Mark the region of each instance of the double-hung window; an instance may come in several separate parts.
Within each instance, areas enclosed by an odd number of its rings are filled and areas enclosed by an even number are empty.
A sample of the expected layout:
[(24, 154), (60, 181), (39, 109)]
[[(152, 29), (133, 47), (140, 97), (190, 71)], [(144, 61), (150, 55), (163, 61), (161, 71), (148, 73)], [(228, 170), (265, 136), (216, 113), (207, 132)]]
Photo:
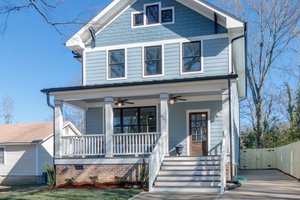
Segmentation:
[(0, 147), (0, 164), (4, 164), (5, 163), (4, 156), (5, 151), (4, 147)]
[(202, 42), (198, 41), (197, 42), (183, 43), (182, 49), (183, 48), (182, 53), (183, 51), (182, 60), (182, 73), (189, 73), (198, 72), (202, 72), (201, 59), (201, 43)]
[(123, 49), (119, 49), (121, 50), (112, 50), (108, 51), (108, 79), (119, 79), (126, 78), (125, 59), (126, 61), (125, 54), (125, 50)]
[(162, 75), (162, 46), (152, 46), (150, 47), (145, 47), (144, 52), (144, 76), (153, 76)]

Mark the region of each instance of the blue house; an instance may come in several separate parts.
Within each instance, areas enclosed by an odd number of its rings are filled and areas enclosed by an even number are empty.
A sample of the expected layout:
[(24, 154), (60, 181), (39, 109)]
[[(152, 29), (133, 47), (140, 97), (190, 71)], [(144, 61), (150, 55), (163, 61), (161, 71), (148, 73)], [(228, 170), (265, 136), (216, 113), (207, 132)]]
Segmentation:
[[(45, 89), (41, 91), (55, 99), (54, 111), (55, 115), (55, 163), (57, 175), (57, 184), (64, 184), (66, 178), (74, 178), (74, 182), (88, 182), (93, 177), (97, 177), (99, 182), (109, 182), (117, 180), (140, 181), (143, 170), (148, 165), (149, 191), (216, 192), (224, 192), (226, 181), (231, 179), (236, 174), (239, 163), (239, 120), (240, 116), (239, 101), (246, 97), (246, 79), (245, 75), (246, 57), (246, 26), (244, 22), (232, 15), (202, 0), (114, 0), (102, 11), (67, 42), (66, 46), (71, 49), (82, 64), (82, 73), (83, 81), (82, 86)], [(72, 105), (85, 111), (85, 131), (78, 136), (71, 136), (63, 133), (62, 104)]]

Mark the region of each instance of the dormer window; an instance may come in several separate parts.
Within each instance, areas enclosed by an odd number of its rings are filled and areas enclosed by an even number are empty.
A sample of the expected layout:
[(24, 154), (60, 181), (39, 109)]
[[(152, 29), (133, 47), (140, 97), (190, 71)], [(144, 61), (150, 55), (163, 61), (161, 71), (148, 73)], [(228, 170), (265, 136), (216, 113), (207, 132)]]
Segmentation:
[(147, 25), (151, 24), (155, 24), (159, 23), (160, 20), (158, 19), (160, 18), (159, 13), (159, 6), (158, 4), (156, 5), (146, 6), (146, 21), (147, 19), (146, 23)]
[(155, 3), (151, 4), (145, 4), (144, 6), (144, 10), (141, 12), (133, 12), (132, 15), (132, 27), (134, 28), (150, 26), (161, 25), (167, 24), (171, 24), (175, 22), (174, 7), (166, 7), (162, 8), (160, 3)]

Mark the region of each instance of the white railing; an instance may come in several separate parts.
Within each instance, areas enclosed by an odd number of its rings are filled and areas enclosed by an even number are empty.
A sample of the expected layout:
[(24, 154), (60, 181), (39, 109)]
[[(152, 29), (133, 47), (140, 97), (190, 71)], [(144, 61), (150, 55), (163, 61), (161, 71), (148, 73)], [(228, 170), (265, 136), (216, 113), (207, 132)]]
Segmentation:
[(225, 192), (226, 182), (226, 170), (227, 154), (227, 132), (225, 131), (224, 130), (222, 139), (221, 156), (221, 193), (224, 193)]
[(153, 185), (156, 177), (160, 169), (164, 159), (165, 153), (165, 149), (166, 141), (165, 143), (166, 137), (166, 135), (161, 135), (155, 147), (152, 152), (151, 156), (149, 158), (149, 192), (152, 192), (153, 190)]
[(124, 134), (114, 134), (113, 137), (113, 154), (116, 155), (131, 155), (146, 154), (150, 154), (154, 148), (159, 138), (160, 134), (161, 133), (129, 133), (131, 134), (128, 133)]
[(62, 144), (61, 145), (62, 156), (67, 156), (71, 157), (76, 156), (91, 156), (104, 155), (105, 153), (105, 137), (102, 133), (101, 135), (90, 135), (70, 136), (62, 136), (61, 139)]

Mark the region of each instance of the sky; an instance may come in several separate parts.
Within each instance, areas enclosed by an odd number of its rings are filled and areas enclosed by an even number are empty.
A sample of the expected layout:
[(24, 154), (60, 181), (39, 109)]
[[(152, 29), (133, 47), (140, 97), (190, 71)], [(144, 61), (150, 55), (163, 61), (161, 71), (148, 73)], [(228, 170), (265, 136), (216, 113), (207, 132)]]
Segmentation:
[[(66, 36), (62, 36), (55, 31), (53, 27), (43, 21), (43, 19), (33, 10), (12, 13), (9, 18), (8, 25), (4, 33), (0, 33), (0, 101), (7, 96), (10, 96), (14, 102), (13, 123), (18, 123), (41, 122), (51, 119), (52, 111), (47, 105), (46, 100), (46, 96), (40, 92), (41, 89), (68, 86), (81, 76), (81, 64), (73, 58), (71, 51), (63, 44), (81, 27), (73, 25), (70, 30), (64, 30)], [(83, 19), (90, 19), (103, 9), (112, 0), (86, 0), (82, 1), (76, 0), (67, 0), (52, 14), (57, 19), (67, 20), (76, 18), (78, 14), (84, 12), (80, 17)], [(4, 122), (1, 118), (0, 123)], [(19, 3), (23, 1), (16, 1)]]

